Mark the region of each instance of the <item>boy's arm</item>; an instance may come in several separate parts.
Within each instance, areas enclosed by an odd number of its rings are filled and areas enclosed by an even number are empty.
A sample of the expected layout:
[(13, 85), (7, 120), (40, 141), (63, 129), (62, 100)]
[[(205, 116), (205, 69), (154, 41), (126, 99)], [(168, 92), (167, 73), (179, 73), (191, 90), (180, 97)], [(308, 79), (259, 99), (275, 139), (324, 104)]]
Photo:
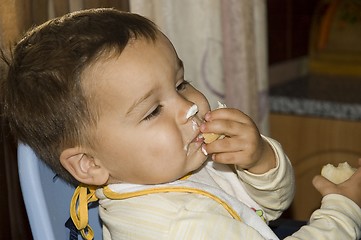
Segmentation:
[(359, 166), (355, 173), (350, 178), (344, 182), (337, 184), (332, 183), (322, 176), (316, 176), (313, 180), (313, 185), (321, 194), (323, 196), (321, 208), (312, 214), (309, 225), (302, 228), (291, 237), (287, 239), (335, 239), (360, 239), (361, 235), (361, 184), (361, 159), (359, 159)]
[(272, 220), (278, 218), (284, 210), (288, 208), (294, 196), (294, 187), (295, 189), (294, 176), (292, 166), (289, 160), (283, 151), (280, 144), (273, 139), (262, 136), (264, 140), (266, 140), (273, 150), (276, 158), (277, 164), (276, 168), (274, 168), (263, 174), (254, 174), (241, 169), (236, 169), (239, 176), (245, 184), (245, 187), (250, 195), (258, 204), (262, 206), (266, 214), (268, 220)]
[(335, 194), (329, 194), (323, 198), (321, 208), (315, 211), (311, 216), (309, 224), (303, 227), (291, 236), (286, 238), (287, 240), (298, 239), (298, 240), (305, 239), (326, 239), (330, 240), (347, 239), (360, 239), (361, 235), (361, 210), (359, 206), (349, 199), (341, 195)]

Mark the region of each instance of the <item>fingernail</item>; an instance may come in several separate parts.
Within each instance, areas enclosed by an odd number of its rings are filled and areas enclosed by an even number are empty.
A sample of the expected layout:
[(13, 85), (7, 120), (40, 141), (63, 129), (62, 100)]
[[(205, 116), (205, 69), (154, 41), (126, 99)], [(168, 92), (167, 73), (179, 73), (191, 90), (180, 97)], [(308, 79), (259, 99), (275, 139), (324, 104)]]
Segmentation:
[(207, 122), (208, 121), (210, 120), (210, 111), (206, 113), (204, 118)]
[(208, 154), (205, 148), (205, 147), (204, 143), (201, 148), (202, 152), (206, 157)]
[(199, 128), (202, 133), (205, 129), (205, 125), (203, 122), (199, 127)]

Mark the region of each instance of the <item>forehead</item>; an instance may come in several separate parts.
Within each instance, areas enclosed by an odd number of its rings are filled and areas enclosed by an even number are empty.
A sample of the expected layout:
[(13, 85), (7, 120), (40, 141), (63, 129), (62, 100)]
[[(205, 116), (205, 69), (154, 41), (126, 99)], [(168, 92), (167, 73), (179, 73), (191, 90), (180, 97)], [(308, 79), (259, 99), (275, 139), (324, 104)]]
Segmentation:
[(159, 59), (167, 60), (167, 63), (171, 65), (180, 65), (182, 64), (178, 57), (176, 52), (171, 42), (159, 31), (155, 40), (147, 39), (143, 37), (130, 39), (124, 49), (120, 50), (116, 47), (107, 48), (102, 50), (87, 67), (83, 70), (81, 78), (84, 82), (91, 81), (92, 77), (103, 70), (101, 74), (106, 74), (107, 68), (115, 64), (120, 68), (127, 70), (139, 67), (145, 67), (145, 65), (152, 65), (153, 60), (161, 60)]
[(91, 64), (83, 71), (82, 78), (82, 84), (87, 95), (93, 99), (97, 98), (106, 91), (113, 91), (113, 85), (122, 86), (116, 94), (118, 94), (122, 91), (122, 95), (127, 96), (127, 91), (133, 91), (143, 87), (146, 84), (161, 83), (161, 79), (169, 78), (183, 67), (171, 43), (163, 34), (159, 33), (155, 41), (142, 38), (132, 39), (120, 54), (112, 49), (101, 53), (95, 62)]

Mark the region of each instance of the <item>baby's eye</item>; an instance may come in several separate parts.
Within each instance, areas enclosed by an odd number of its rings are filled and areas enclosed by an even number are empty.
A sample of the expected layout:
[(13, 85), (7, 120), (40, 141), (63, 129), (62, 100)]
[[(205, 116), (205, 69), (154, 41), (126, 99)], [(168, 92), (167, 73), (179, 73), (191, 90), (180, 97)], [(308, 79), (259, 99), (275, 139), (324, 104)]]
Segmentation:
[(181, 83), (176, 86), (176, 90), (178, 91), (182, 91), (186, 88), (189, 83), (188, 81), (183, 80)]
[(150, 120), (155, 117), (159, 115), (161, 113), (162, 109), (163, 106), (159, 105), (151, 112), (151, 113), (144, 118), (144, 120)]

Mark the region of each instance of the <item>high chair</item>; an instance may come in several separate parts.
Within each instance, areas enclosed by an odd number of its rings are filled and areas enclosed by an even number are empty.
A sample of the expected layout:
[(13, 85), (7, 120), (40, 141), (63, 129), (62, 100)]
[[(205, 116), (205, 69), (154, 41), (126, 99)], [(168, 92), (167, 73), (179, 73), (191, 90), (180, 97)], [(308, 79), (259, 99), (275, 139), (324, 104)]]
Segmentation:
[[(18, 164), (20, 183), (33, 237), (33, 239), (40, 240), (52, 240), (75, 239), (70, 237), (70, 231), (65, 225), (70, 216), (69, 211), (70, 202), (74, 188), (61, 179), (46, 165), (40, 160), (29, 146), (20, 143), (18, 147)], [(94, 240), (102, 239), (102, 234), (101, 223), (98, 214), (98, 209), (96, 207), (89, 209), (89, 222), (94, 232)], [(80, 233), (77, 239), (82, 239)]]

